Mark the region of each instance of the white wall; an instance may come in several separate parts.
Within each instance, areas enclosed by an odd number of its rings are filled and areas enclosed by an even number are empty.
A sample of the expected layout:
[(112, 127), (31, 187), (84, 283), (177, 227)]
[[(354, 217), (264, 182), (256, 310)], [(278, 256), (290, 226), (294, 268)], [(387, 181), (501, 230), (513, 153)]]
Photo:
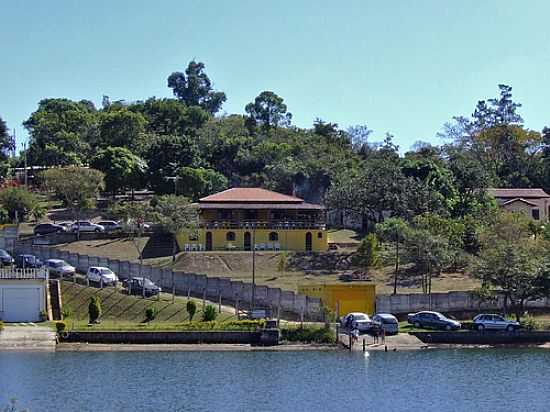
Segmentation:
[(39, 297), (40, 295), (40, 305), (39, 303), (40, 311), (46, 312), (46, 285), (45, 281), (35, 280), (14, 280), (0, 279), (0, 320), (4, 320), (9, 321), (9, 319), (4, 319), (3, 313), (4, 313), (6, 309), (4, 306), (4, 291), (8, 289), (19, 289), (30, 288), (34, 289), (39, 288), (40, 290)]

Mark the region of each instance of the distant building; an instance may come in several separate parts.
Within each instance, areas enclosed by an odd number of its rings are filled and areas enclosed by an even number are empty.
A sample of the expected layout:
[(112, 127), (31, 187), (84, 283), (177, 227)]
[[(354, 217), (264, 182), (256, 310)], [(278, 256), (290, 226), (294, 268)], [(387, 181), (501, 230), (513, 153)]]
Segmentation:
[(497, 204), (505, 210), (512, 212), (516, 212), (523, 213), (535, 220), (548, 221), (550, 214), (550, 196), (542, 189), (530, 189), (526, 188), (514, 189), (509, 189), (493, 188), (488, 190), (488, 193), (496, 199)]
[(303, 199), (259, 188), (233, 188), (200, 199), (197, 205), (200, 215), (200, 226), (197, 233), (184, 232), (178, 235), (177, 239), (180, 249), (186, 251), (203, 250), (207, 251), (216, 250), (273, 250), (310, 251), (318, 252), (327, 250), (327, 237), (324, 206), (316, 204), (306, 203)]
[(334, 311), (337, 317), (343, 316), (352, 312), (361, 312), (373, 315), (375, 311), (376, 295), (376, 291), (375, 284), (371, 282), (359, 282), (339, 283), (331, 282), (323, 283), (303, 284), (298, 286), (298, 292), (307, 296), (320, 298), (324, 306)]

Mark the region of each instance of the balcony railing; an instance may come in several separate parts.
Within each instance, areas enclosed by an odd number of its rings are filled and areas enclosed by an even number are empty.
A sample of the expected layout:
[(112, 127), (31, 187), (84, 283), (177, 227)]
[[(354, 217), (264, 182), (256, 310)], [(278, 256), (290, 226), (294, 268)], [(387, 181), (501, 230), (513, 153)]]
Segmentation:
[(254, 229), (293, 230), (322, 230), (326, 229), (326, 223), (315, 221), (295, 221), (297, 220), (289, 221), (285, 220), (275, 221), (225, 221), (221, 220), (217, 221), (202, 222), (200, 227), (207, 229), (237, 229), (250, 230)]
[(44, 268), (32, 269), (30, 268), (26, 269), (10, 268), (0, 268), (0, 279), (21, 280), (48, 280), (48, 270)]

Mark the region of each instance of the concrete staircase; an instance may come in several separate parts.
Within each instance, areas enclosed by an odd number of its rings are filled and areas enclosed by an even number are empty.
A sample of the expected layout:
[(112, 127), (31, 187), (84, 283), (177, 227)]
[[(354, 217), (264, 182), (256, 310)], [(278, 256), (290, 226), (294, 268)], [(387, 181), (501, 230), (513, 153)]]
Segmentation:
[(31, 323), (29, 324), (11, 324), (5, 325), (3, 330), (0, 333), (0, 351), (55, 351), (56, 345), (56, 333), (48, 327), (44, 326), (39, 326)]

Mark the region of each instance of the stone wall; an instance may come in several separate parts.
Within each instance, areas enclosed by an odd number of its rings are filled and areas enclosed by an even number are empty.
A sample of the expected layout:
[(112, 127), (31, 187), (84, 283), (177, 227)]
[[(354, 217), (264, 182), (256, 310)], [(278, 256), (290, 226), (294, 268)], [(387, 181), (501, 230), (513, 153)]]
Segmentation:
[[(189, 295), (217, 302), (221, 299), (223, 303), (233, 305), (241, 309), (249, 309), (252, 298), (252, 284), (240, 281), (233, 281), (229, 278), (209, 277), (203, 274), (174, 271), (137, 263), (102, 257), (75, 254), (49, 247), (41, 246), (21, 245), (17, 246), (17, 254), (26, 253), (35, 255), (44, 260), (52, 258), (62, 259), (74, 266), (84, 274), (90, 266), (108, 266), (123, 280), (131, 276), (143, 276), (149, 278), (167, 292), (175, 290), (176, 294), (185, 296)], [(274, 316), (283, 315), (296, 319), (316, 321), (323, 320), (320, 299), (297, 294), (291, 291), (283, 291), (278, 288), (256, 285), (254, 292), (256, 302), (255, 306), (265, 308)]]

